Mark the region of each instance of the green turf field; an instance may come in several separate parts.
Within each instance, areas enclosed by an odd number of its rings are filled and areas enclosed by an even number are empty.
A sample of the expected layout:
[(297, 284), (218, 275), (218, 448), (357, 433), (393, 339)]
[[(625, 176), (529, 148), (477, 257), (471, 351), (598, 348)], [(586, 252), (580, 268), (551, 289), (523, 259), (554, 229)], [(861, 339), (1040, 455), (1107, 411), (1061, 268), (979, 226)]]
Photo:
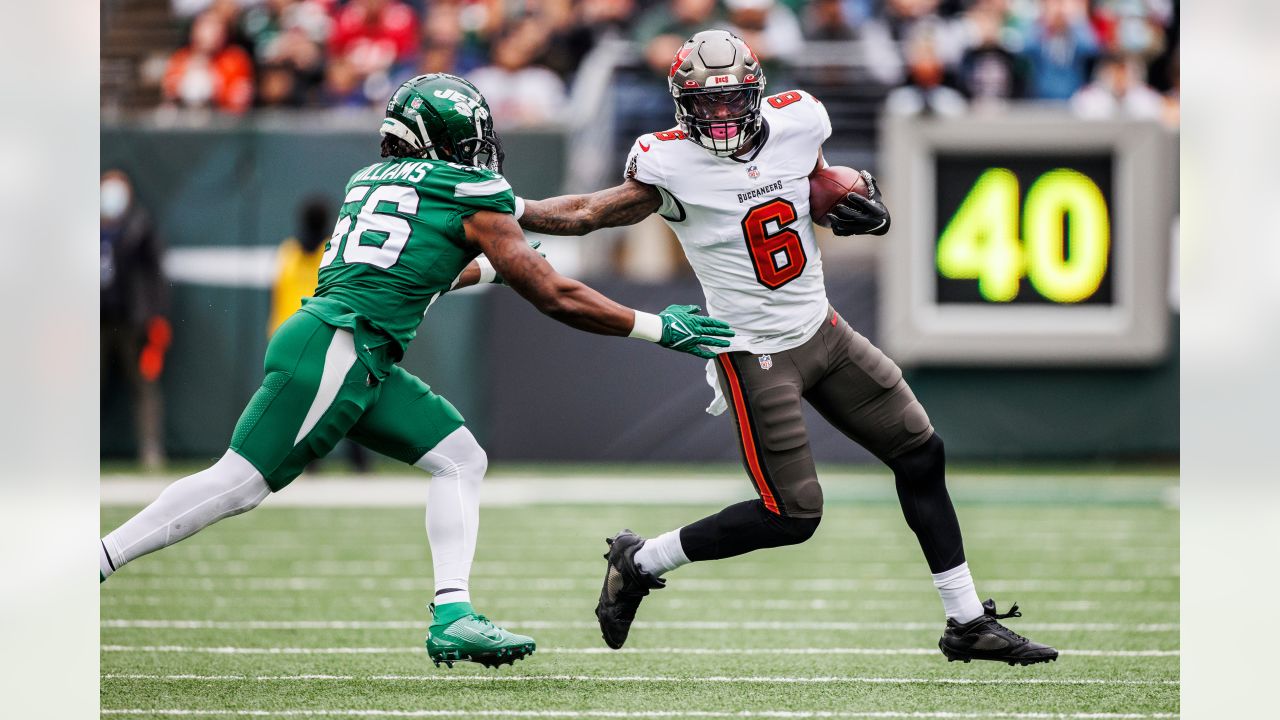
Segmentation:
[[(719, 508), (703, 504), (560, 504), (484, 508), (472, 593), (477, 608), (511, 629), (533, 635), (540, 647), (532, 658), (494, 672), (472, 665), (435, 669), (422, 649), (432, 577), (421, 508), (262, 507), (127, 567), (102, 586), (102, 705), (105, 717), (599, 717), (1136, 718), (1177, 716), (1179, 705), (1178, 512), (1169, 501), (1176, 477), (1041, 479), (1015, 476), (951, 481), (981, 596), (994, 596), (1001, 610), (1017, 600), (1026, 615), (1008, 625), (1063, 651), (1058, 663), (1023, 668), (985, 663), (947, 663), (936, 648), (942, 613), (914, 537), (904, 525), (885, 476), (827, 482), (827, 513), (815, 538), (805, 545), (680, 569), (642, 607), (625, 652), (608, 651), (600, 639), (592, 613), (604, 568), (602, 538), (625, 526), (650, 535)], [(137, 507), (107, 506), (101, 515), (105, 531), (129, 516)]]

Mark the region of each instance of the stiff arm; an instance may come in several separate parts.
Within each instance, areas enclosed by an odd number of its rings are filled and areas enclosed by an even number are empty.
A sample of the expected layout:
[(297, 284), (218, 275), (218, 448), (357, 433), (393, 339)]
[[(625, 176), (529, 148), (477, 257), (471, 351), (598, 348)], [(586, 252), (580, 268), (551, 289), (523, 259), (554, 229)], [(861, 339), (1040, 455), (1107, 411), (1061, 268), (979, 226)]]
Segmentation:
[(518, 224), (526, 230), (552, 235), (584, 235), (597, 229), (633, 225), (658, 210), (662, 204), (662, 198), (656, 187), (630, 178), (620, 185), (588, 194), (559, 196), (542, 200), (523, 200), (524, 208)]
[(509, 286), (543, 313), (576, 329), (603, 335), (638, 337), (672, 349), (706, 358), (714, 356), (709, 347), (728, 347), (733, 331), (722, 321), (702, 315), (696, 306), (671, 305), (658, 315), (637, 311), (619, 304), (580, 282), (560, 274), (528, 243), (513, 215), (491, 211), (480, 211), (463, 221), (466, 240), (484, 255)]
[(490, 211), (479, 211), (463, 221), (466, 238), (485, 256), (508, 285), (541, 312), (576, 329), (603, 335), (624, 336), (630, 334), (636, 323), (636, 311), (615, 302), (579, 281), (561, 275), (537, 252), (529, 246), (520, 227), (512, 215)]

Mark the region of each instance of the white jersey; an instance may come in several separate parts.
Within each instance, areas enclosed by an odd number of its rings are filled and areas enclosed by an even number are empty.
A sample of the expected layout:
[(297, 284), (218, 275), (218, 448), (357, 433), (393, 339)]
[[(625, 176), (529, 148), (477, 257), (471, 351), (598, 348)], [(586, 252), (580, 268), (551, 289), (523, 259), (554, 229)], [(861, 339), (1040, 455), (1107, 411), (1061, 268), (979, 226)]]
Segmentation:
[(823, 143), (832, 133), (825, 107), (807, 92), (793, 90), (768, 97), (761, 103), (768, 134), (760, 150), (742, 159), (715, 156), (678, 130), (645, 134), (636, 140), (627, 160), (626, 177), (657, 187), (664, 198), (659, 213), (676, 234), (702, 286), (708, 314), (728, 322), (736, 333), (727, 351), (780, 352), (801, 345), (816, 333), (828, 311), (821, 260), (810, 217), (808, 177), (815, 167)]

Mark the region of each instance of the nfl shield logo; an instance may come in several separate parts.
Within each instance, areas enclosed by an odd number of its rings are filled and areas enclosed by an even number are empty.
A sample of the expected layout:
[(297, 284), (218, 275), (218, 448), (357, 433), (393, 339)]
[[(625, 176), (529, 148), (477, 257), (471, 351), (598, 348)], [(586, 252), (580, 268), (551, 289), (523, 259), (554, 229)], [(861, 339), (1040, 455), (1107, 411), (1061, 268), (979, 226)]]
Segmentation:
[(754, 179), (759, 177), (760, 173), (758, 166), (753, 164), (747, 167), (746, 170), (747, 173), (750, 178)]
[(758, 356), (758, 360), (760, 368), (767, 371), (773, 366), (771, 355), (767, 354)]

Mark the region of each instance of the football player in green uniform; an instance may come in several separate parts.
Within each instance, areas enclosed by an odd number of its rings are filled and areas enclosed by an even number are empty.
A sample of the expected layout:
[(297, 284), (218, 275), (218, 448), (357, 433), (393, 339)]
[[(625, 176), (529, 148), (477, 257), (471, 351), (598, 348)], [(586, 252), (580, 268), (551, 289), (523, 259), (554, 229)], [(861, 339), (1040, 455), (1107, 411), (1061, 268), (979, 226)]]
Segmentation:
[(436, 588), (426, 649), (436, 664), (467, 660), (494, 667), (533, 653), (535, 641), (495, 626), (471, 607), (467, 583), (477, 538), (480, 484), (487, 466), (486, 456), (455, 407), (397, 364), (431, 302), (452, 289), (484, 282), (504, 282), (546, 315), (576, 328), (597, 334), (638, 337), (702, 357), (712, 357), (706, 346), (727, 347), (728, 324), (699, 314), (698, 307), (673, 305), (657, 315), (632, 310), (608, 299), (582, 283), (559, 275), (527, 242), (517, 222), (517, 200), (500, 172), (502, 153), (485, 100), (471, 83), (446, 73), (416, 76), (399, 87), (389, 102), (381, 128), (383, 161), (361, 169), (348, 181), (337, 224), (323, 254), (315, 293), (273, 336), (266, 353), (264, 380), (239, 419), (225, 455), (212, 467), (173, 483), (149, 506), (100, 540), (101, 580), (134, 559), (177, 542), (223, 518), (248, 511), (290, 483), (313, 460), (328, 454), (343, 437), (431, 473), (426, 526), (432, 551)]

